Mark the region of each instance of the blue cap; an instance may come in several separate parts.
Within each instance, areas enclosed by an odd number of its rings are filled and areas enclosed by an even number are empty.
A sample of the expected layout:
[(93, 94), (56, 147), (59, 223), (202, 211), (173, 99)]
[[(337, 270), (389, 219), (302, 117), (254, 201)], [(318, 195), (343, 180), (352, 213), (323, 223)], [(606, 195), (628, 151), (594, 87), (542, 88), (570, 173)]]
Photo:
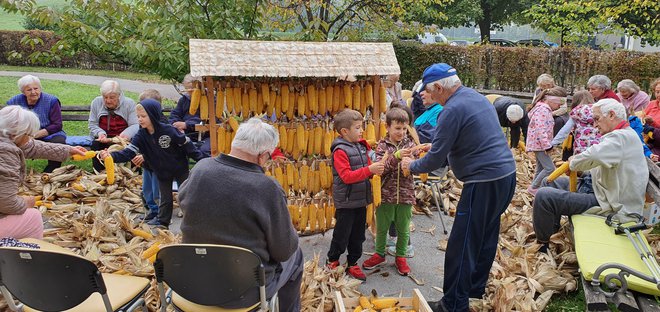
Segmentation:
[(452, 76), (457, 75), (456, 69), (449, 65), (445, 63), (436, 63), (426, 68), (423, 74), (422, 82), (422, 86), (420, 90), (424, 90), (427, 84), (445, 78)]

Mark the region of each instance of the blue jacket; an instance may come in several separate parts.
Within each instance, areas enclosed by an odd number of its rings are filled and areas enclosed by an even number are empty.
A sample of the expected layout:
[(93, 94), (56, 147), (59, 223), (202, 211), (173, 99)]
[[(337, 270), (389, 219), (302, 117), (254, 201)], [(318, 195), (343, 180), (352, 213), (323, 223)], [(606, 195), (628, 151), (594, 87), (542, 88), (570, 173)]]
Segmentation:
[(631, 128), (637, 133), (639, 137), (642, 142), (645, 157), (647, 157), (647, 158), (651, 156), (652, 152), (644, 141), (642, 134), (643, 126), (640, 120), (637, 116), (631, 115), (628, 119)]
[(143, 155), (144, 159), (156, 176), (160, 179), (169, 179), (188, 171), (188, 155), (197, 161), (204, 157), (192, 143), (189, 138), (172, 126), (161, 122), (162, 114), (160, 103), (151, 99), (145, 99), (140, 103), (147, 113), (151, 122), (154, 127), (154, 134), (150, 134), (146, 128), (140, 128), (138, 132), (132, 139), (128, 147), (123, 150), (110, 153), (114, 161), (120, 163), (129, 161), (139, 153)]
[(466, 183), (495, 181), (514, 173), (516, 169), (514, 159), (501, 129), (495, 109), (486, 98), (472, 89), (461, 86), (448, 99), (439, 115), (437, 122), (442, 127), (437, 127), (433, 138), (431, 150), (422, 158), (411, 163), (410, 168), (411, 172), (416, 173), (430, 172), (446, 165), (447, 160), (457, 178)]

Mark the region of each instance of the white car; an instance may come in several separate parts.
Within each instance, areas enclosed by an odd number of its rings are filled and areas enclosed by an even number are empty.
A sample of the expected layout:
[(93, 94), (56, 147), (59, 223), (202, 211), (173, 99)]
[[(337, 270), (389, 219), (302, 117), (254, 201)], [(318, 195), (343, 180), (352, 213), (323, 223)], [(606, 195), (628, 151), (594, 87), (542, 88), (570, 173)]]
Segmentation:
[(440, 33), (427, 33), (429, 32), (422, 34), (418, 35), (418, 40), (423, 44), (437, 44), (435, 43), (443, 44), (447, 44), (448, 42), (447, 38), (442, 34)]

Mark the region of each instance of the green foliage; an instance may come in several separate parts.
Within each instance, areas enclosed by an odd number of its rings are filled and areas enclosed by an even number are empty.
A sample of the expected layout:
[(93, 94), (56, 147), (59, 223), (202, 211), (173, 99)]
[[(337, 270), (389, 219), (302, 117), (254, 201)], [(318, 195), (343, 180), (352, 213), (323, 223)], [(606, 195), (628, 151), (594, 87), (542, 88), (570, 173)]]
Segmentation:
[(559, 84), (571, 90), (580, 87), (584, 87), (589, 77), (595, 74), (605, 74), (615, 83), (623, 79), (631, 79), (648, 92), (650, 82), (660, 76), (660, 53), (645, 53), (626, 51), (598, 51), (581, 48), (568, 47), (551, 49), (524, 47), (507, 48), (488, 45), (477, 45), (465, 47), (458, 47), (443, 45), (423, 45), (415, 43), (396, 43), (394, 47), (401, 70), (401, 82), (405, 88), (412, 88), (415, 82), (420, 79), (424, 69), (434, 63), (445, 62), (455, 67), (464, 84), (471, 87), (479, 88), (531, 92), (535, 87), (536, 78), (543, 73), (550, 73)]
[(401, 21), (414, 21), (416, 17), (422, 14), (428, 19), (443, 20), (447, 17), (440, 11), (428, 10), (428, 6), (440, 4), (448, 0), (361, 0), (357, 1), (319, 0), (304, 1), (290, 0), (267, 0), (263, 9), (264, 25), (274, 31), (296, 31), (295, 39), (306, 41), (333, 41), (337, 40), (350, 41), (373, 40), (394, 40), (398, 35), (407, 36), (424, 32), (423, 24)]
[(110, 0), (89, 1), (83, 0), (72, 0), (67, 10), (59, 12), (43, 7), (36, 8), (33, 1), (6, 0), (1, 3), (5, 9), (24, 12), (45, 25), (60, 25), (56, 33), (62, 39), (48, 51), (41, 54), (55, 58), (64, 55), (70, 56), (82, 51), (87, 52), (106, 62), (133, 66), (137, 70), (158, 73), (162, 78), (179, 80), (189, 71), (188, 42), (190, 38), (211, 39), (252, 39), (257, 37), (258, 31), (261, 27), (259, 19), (258, 0), (229, 1), (215, 0), (182, 1), (170, 0), (138, 0), (132, 1)]

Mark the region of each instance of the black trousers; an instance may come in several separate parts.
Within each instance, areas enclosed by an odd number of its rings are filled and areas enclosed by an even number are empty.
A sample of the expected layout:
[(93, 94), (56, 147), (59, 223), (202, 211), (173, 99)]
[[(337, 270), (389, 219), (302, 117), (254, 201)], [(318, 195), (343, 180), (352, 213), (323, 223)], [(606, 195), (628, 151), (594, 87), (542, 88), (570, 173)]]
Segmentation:
[[(60, 167), (62, 163), (58, 161), (55, 161), (49, 160), (47, 165), (42, 172), (46, 173), (50, 173), (55, 169)], [(46, 142), (55, 143), (66, 144), (66, 138), (67, 137), (58, 135), (48, 139), (50, 140), (40, 139)]]
[(171, 178), (165, 178), (165, 179), (158, 177), (157, 173), (155, 174), (158, 178), (160, 195), (160, 200), (158, 216), (158, 220), (161, 225), (168, 226), (171, 222), (173, 207), (173, 196), (172, 185), (175, 180), (180, 188), (183, 182), (187, 179), (189, 173), (186, 169), (186, 171), (178, 175)]
[(365, 240), (366, 214), (366, 207), (358, 208), (343, 208), (337, 209), (335, 214), (336, 222), (330, 247), (327, 256), (329, 262), (337, 261), (344, 252), (348, 249), (347, 264), (350, 266), (356, 265), (362, 253), (362, 245)]

